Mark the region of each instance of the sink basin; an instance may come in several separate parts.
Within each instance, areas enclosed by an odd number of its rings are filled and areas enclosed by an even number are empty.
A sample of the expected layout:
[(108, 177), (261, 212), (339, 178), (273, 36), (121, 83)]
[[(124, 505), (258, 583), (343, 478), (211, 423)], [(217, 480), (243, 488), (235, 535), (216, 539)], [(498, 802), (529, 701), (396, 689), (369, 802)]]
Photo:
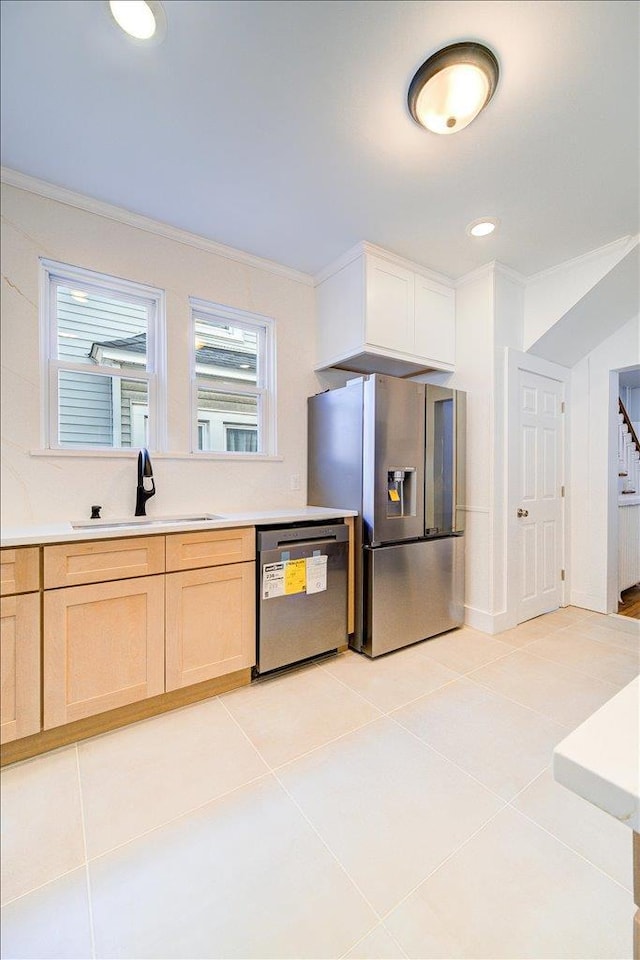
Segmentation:
[(79, 530), (99, 529), (103, 530), (120, 528), (165, 526), (170, 524), (181, 525), (224, 519), (222, 515), (204, 514), (163, 517), (137, 517), (116, 520), (100, 519), (71, 523), (72, 529)]

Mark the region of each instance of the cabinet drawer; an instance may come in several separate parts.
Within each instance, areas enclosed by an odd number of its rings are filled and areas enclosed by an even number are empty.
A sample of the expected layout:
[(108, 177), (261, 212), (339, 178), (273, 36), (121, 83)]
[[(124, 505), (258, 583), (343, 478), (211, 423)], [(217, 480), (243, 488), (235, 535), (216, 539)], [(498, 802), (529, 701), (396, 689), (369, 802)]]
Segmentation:
[(23, 547), (13, 549), (7, 548), (0, 550), (0, 595), (4, 596), (13, 594), (37, 591), (40, 586), (39, 557), (39, 547)]
[(164, 572), (164, 537), (135, 537), (124, 539), (56, 545), (44, 548), (44, 589), (101, 582), (155, 574)]
[(253, 560), (255, 556), (255, 529), (251, 527), (188, 533), (169, 534), (166, 538), (166, 572), (185, 570)]

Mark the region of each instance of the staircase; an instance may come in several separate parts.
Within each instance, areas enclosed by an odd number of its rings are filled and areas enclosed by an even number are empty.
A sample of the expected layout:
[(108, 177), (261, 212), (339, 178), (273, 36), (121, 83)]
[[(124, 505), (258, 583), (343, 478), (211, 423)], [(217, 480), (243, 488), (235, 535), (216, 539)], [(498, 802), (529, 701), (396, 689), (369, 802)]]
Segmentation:
[(626, 496), (640, 495), (640, 442), (621, 399), (619, 399), (618, 428), (618, 492), (620, 501)]
[(640, 443), (623, 403), (619, 399), (618, 430), (618, 580), (619, 600), (623, 591), (640, 582)]

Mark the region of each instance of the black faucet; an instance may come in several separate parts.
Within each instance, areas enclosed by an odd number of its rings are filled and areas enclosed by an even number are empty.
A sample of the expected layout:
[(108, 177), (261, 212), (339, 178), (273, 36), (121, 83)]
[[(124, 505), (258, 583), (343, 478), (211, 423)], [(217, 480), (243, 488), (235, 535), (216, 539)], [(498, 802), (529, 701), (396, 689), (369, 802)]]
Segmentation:
[[(138, 476), (136, 500), (135, 516), (146, 516), (146, 501), (156, 493), (151, 462), (147, 448), (143, 448), (139, 451), (138, 458)], [(145, 478), (151, 478), (151, 489), (145, 488), (144, 483)]]

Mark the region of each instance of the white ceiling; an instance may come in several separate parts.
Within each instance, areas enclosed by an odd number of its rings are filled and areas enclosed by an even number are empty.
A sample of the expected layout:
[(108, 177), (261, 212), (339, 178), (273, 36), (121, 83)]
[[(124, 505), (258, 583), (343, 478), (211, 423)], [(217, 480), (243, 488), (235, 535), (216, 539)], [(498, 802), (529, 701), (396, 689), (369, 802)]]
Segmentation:
[[(455, 278), (494, 258), (528, 275), (638, 230), (639, 5), (631, 0), (405, 2), (398, 0), (164, 0), (168, 29), (164, 43), (148, 47), (134, 44), (114, 26), (103, 0), (2, 0), (2, 163), (12, 168), (313, 274), (363, 238)], [(458, 136), (438, 137), (419, 128), (409, 117), (405, 94), (414, 71), (436, 48), (465, 38), (484, 42), (496, 52), (502, 70), (498, 90), (487, 110)], [(497, 236), (478, 240), (464, 236), (466, 223), (486, 214), (501, 218)]]

